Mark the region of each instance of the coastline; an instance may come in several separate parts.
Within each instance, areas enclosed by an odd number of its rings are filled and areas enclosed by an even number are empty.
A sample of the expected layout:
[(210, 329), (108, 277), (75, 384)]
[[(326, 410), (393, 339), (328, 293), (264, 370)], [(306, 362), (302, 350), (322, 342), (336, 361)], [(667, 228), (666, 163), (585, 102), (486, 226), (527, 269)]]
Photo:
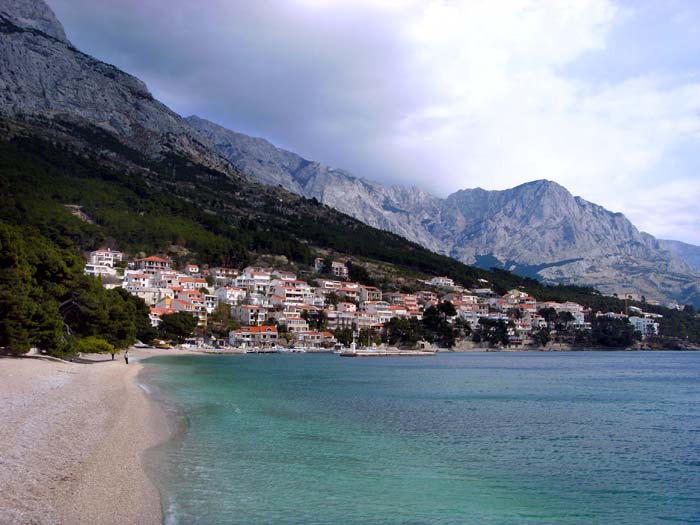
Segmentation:
[(0, 474), (0, 523), (74, 523), (97, 524), (125, 523), (160, 524), (163, 518), (159, 491), (146, 472), (142, 457), (144, 452), (170, 438), (171, 428), (162, 407), (139, 386), (136, 379), (143, 366), (139, 359), (165, 354), (174, 355), (172, 351), (130, 349), (130, 358), (135, 360), (127, 366), (120, 355), (113, 362), (109, 356), (93, 355), (85, 357), (80, 364), (55, 360), (22, 358), (0, 358), (0, 397), (4, 400), (0, 407)]

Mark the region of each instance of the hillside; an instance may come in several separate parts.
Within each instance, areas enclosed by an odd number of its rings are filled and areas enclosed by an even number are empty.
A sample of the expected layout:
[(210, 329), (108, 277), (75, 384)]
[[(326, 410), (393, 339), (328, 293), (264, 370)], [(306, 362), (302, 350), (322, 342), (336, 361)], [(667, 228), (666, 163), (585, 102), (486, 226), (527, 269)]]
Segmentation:
[[(373, 228), (312, 199), (308, 200), (281, 189), (232, 177), (176, 156), (157, 162), (123, 146), (119, 141), (102, 131), (85, 129), (75, 135), (73, 143), (58, 143), (44, 139), (44, 131), (7, 121), (2, 124), (3, 136), (11, 140), (0, 142), (0, 189), (5, 197), (0, 205), (0, 222), (41, 238), (61, 250), (82, 251), (109, 244), (135, 255), (142, 253), (160, 253), (208, 264), (244, 265), (265, 254), (282, 255), (298, 265), (309, 266), (321, 250), (354, 258), (359, 264), (371, 267), (378, 264), (391, 267), (394, 275), (446, 275), (465, 287), (483, 286), (483, 279), (499, 294), (518, 286), (541, 300), (574, 301), (597, 310), (622, 311), (625, 306), (623, 301), (602, 295), (590, 288), (570, 286), (551, 286), (501, 270), (493, 272), (467, 266), (449, 257), (437, 254), (388, 232)], [(700, 341), (700, 324), (691, 314), (660, 308), (666, 332)], [(85, 218), (76, 217), (66, 205), (80, 208)]]
[(193, 115), (186, 119), (235, 166), (263, 183), (278, 184), (291, 191), (318, 200), (373, 226), (397, 233), (430, 249), (450, 256), (466, 263), (488, 268), (495, 266), (553, 283), (580, 284), (593, 286), (607, 293), (640, 293), (658, 299), (700, 304), (700, 271), (697, 254), (700, 248), (673, 241), (661, 241), (640, 231), (624, 216), (570, 194), (566, 189), (551, 181), (539, 180), (501, 191), (488, 191), (480, 188), (460, 190), (442, 200), (416, 187), (386, 186), (303, 158), (293, 153), (277, 148), (267, 141), (234, 132)]

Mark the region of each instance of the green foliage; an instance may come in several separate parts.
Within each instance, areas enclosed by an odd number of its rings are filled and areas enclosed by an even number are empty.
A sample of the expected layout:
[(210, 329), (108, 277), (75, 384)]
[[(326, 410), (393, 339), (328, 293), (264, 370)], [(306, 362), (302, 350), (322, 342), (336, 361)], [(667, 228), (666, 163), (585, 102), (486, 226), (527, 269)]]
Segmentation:
[(231, 317), (231, 305), (223, 303), (220, 303), (212, 313), (207, 317), (207, 328), (210, 334), (218, 338), (228, 338), (230, 331), (238, 329), (242, 326)]
[[(123, 291), (104, 289), (98, 279), (84, 275), (83, 262), (73, 248), (63, 247), (41, 235), (33, 228), (0, 223), (0, 345), (15, 353), (25, 353), (32, 345), (53, 355), (60, 355), (76, 351), (74, 340), (97, 335), (119, 349), (134, 343), (137, 323), (148, 323), (148, 312), (137, 308), (136, 298), (132, 299)], [(61, 237), (61, 241), (70, 244), (70, 240)]]
[(172, 340), (183, 343), (185, 339), (192, 336), (198, 324), (198, 319), (190, 313), (182, 311), (171, 314), (163, 315), (159, 327), (158, 326), (160, 335), (163, 339)]
[(369, 274), (366, 268), (358, 264), (356, 264), (351, 261), (347, 262), (348, 273), (348, 277), (351, 281), (360, 283), (369, 286), (375, 286), (376, 284)]
[(479, 341), (487, 341), (492, 346), (508, 346), (510, 342), (510, 339), (508, 335), (508, 323), (503, 320), (496, 320), (483, 317), (479, 319), (480, 331)]
[(414, 347), (419, 341), (425, 338), (425, 330), (423, 324), (417, 318), (392, 318), (384, 325), (384, 335), (385, 341), (392, 345), (398, 345), (410, 347)]
[(550, 332), (548, 328), (541, 328), (532, 332), (532, 339), (537, 342), (540, 346), (545, 347), (551, 341), (551, 337)]
[(444, 301), (435, 306), (431, 306), (425, 309), (423, 316), (422, 323), (425, 330), (423, 334), (424, 338), (429, 341), (436, 341), (443, 346), (450, 348), (454, 346), (458, 332), (447, 319), (457, 314), (456, 310), (450, 301)]
[(378, 345), (382, 342), (380, 333), (376, 330), (372, 328), (362, 328), (359, 332), (359, 336), (357, 341), (359, 345), (371, 345), (373, 344)]
[(310, 330), (319, 331), (325, 330), (327, 326), (327, 317), (326, 313), (322, 310), (315, 310), (311, 311), (305, 310), (301, 314), (301, 318), (305, 320), (308, 324)]
[(634, 331), (633, 326), (625, 319), (610, 318), (602, 316), (593, 319), (590, 335), (590, 341), (592, 345), (597, 346), (625, 348), (630, 346), (637, 340), (641, 338), (639, 333)]
[(93, 336), (89, 336), (89, 337), (78, 339), (75, 344), (76, 351), (82, 353), (106, 353), (115, 354), (117, 351), (113, 345), (101, 338)]
[(348, 328), (339, 329), (332, 332), (338, 342), (346, 346), (348, 346), (352, 343), (353, 339), (353, 330)]

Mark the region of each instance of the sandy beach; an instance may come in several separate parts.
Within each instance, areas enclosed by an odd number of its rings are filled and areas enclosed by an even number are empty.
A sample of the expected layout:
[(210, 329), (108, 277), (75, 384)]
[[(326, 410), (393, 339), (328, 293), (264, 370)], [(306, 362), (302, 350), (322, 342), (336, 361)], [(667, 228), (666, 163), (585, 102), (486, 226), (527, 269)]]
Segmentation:
[(113, 362), (109, 356), (91, 356), (92, 363), (68, 363), (42, 359), (16, 358), (0, 358), (0, 484), (0, 523), (82, 523), (89, 524), (162, 523), (160, 495), (142, 467), (141, 456), (143, 451), (167, 439), (170, 431), (164, 413), (134, 381), (143, 365), (133, 360), (162, 353), (157, 351), (131, 350), (131, 364), (126, 365), (121, 355)]

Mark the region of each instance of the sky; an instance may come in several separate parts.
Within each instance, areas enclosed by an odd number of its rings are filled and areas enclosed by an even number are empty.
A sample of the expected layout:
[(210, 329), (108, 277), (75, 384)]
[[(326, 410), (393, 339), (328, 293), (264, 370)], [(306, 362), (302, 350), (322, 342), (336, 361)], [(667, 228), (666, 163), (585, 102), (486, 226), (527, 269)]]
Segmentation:
[(627, 216), (640, 229), (655, 236), (700, 244), (700, 2), (693, 0), (205, 0), (48, 0), (76, 47), (143, 79), (156, 97), (182, 115), (197, 114), (237, 131), (265, 138), (300, 155), (387, 184), (413, 184), (441, 197), (463, 188), (505, 189), (535, 179), (553, 180), (586, 199)]

